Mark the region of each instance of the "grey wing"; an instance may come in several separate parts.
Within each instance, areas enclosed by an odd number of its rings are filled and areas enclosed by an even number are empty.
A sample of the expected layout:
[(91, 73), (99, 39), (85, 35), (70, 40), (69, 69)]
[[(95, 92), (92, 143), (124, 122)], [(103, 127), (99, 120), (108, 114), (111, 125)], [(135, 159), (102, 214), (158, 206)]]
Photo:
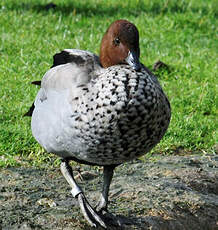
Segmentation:
[[(58, 53), (53, 56), (53, 65), (50, 67), (53, 68), (57, 66), (69, 63), (73, 63), (78, 67), (79, 67), (84, 70), (85, 69), (86, 77), (85, 74), (84, 73), (85, 78), (81, 77), (81, 83), (85, 84), (90, 79), (86, 78), (87, 74), (90, 78), (95, 74), (91, 74), (94, 72), (100, 69), (101, 69), (100, 61), (98, 56), (90, 52), (76, 49), (66, 49)], [(28, 112), (25, 113), (24, 116), (32, 116), (35, 107), (34, 102), (30, 108), (29, 108)], [(33, 84), (41, 85), (41, 81), (34, 81)]]
[[(32, 117), (32, 121), (31, 123), (33, 135), (40, 144), (49, 152), (63, 155), (69, 144), (74, 146), (74, 152), (80, 152), (79, 148), (82, 148), (81, 143), (77, 144), (77, 133), (71, 126), (78, 115), (77, 106), (78, 101), (83, 97), (84, 86), (88, 85), (92, 78), (95, 78), (98, 71), (101, 67), (96, 56), (95, 55), (85, 51), (74, 50), (70, 50), (71, 54), (73, 53), (74, 57), (77, 61), (56, 66), (50, 69), (44, 76), (42, 80), (41, 87), (38, 93), (34, 104), (35, 106)], [(75, 100), (76, 97), (79, 100)]]

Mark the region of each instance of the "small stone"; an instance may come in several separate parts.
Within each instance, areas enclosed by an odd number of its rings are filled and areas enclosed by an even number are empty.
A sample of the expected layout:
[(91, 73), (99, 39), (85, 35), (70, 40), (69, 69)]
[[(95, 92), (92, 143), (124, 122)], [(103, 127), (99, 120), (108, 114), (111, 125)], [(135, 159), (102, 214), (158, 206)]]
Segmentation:
[(39, 199), (36, 203), (37, 205), (49, 207), (56, 207), (57, 205), (52, 199), (48, 198), (43, 198)]

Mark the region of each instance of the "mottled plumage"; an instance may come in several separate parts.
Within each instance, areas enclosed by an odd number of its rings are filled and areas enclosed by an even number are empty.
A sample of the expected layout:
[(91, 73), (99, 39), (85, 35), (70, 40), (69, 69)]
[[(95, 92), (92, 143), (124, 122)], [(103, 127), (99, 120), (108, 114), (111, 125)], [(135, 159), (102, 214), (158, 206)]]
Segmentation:
[[(168, 126), (170, 118), (170, 109), (168, 101), (161, 88), (155, 76), (149, 74), (142, 68), (140, 72), (136, 72), (126, 65), (118, 65), (103, 69), (99, 65), (95, 56), (87, 52), (76, 50), (67, 50), (73, 56), (78, 55), (83, 58), (81, 64), (70, 63), (58, 66), (51, 69), (47, 72), (42, 81), (42, 85), (35, 102), (36, 109), (34, 111), (32, 119), (32, 125), (33, 135), (46, 150), (62, 157), (72, 157), (98, 165), (104, 165), (119, 164), (143, 155), (159, 142), (166, 130)], [(88, 67), (90, 64), (90, 71)]]

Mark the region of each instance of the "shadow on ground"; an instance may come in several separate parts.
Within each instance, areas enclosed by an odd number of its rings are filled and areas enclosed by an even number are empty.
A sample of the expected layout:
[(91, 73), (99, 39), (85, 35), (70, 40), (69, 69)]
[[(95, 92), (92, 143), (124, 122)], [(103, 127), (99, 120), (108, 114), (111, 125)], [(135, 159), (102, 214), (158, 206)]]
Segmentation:
[(146, 2), (140, 1), (131, 3), (129, 2), (114, 2), (109, 4), (105, 4), (105, 2), (97, 1), (99, 2), (79, 1), (74, 1), (67, 3), (58, 3), (56, 4), (52, 2), (48, 4), (40, 4), (36, 2), (30, 3), (15, 2), (7, 6), (6, 5), (7, 9), (12, 10), (23, 11), (27, 11), (31, 10), (40, 13), (48, 13), (48, 11), (57, 12), (63, 15), (76, 14), (81, 14), (87, 17), (91, 17), (94, 15), (102, 16), (103, 17), (112, 16), (116, 16), (119, 8), (119, 14), (125, 15), (128, 17), (129, 15), (133, 16), (137, 16), (142, 13), (150, 14), (155, 16), (156, 15), (168, 13), (172, 14), (177, 13), (184, 13), (188, 11), (195, 13), (199, 13), (205, 15), (212, 13), (208, 11), (208, 7), (206, 4), (205, 6), (199, 5), (192, 6), (187, 2), (170, 1), (162, 2)]

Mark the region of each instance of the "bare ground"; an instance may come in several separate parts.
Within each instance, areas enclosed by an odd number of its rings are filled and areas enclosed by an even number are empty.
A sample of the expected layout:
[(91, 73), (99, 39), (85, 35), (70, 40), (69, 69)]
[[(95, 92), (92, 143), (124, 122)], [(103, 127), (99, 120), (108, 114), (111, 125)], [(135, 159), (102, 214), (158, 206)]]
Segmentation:
[[(197, 230), (213, 230), (218, 229), (218, 155), (193, 155), (191, 156), (174, 156), (153, 158), (147, 162), (135, 161), (116, 168), (110, 191), (110, 199), (109, 210), (116, 215), (118, 219), (128, 222), (120, 228), (109, 225), (108, 229), (122, 229), (126, 230), (133, 229), (144, 230), (149, 229), (156, 230), (188, 230), (192, 229)], [(86, 230), (91, 229), (84, 219), (77, 205), (77, 201), (71, 196), (69, 186), (61, 174), (59, 169), (31, 168), (20, 167), (14, 168), (1, 169), (0, 174), (0, 229), (6, 230), (17, 229), (27, 230), (32, 229), (66, 229)], [(77, 171), (75, 174), (89, 200), (93, 205), (97, 202), (101, 185), (101, 170), (88, 166), (81, 166), (80, 169), (83, 180), (81, 180)]]

